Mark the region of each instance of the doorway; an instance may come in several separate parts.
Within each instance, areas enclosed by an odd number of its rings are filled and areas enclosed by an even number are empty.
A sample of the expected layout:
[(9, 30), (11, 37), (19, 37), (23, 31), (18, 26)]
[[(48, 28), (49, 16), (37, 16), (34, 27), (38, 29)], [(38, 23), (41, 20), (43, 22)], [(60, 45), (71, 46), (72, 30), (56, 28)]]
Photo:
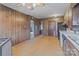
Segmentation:
[(34, 39), (34, 21), (32, 20), (30, 20), (30, 39)]
[(57, 25), (55, 21), (49, 21), (48, 24), (48, 35), (51, 36), (57, 36)]
[(42, 21), (40, 23), (40, 35), (43, 35), (43, 31), (44, 25)]

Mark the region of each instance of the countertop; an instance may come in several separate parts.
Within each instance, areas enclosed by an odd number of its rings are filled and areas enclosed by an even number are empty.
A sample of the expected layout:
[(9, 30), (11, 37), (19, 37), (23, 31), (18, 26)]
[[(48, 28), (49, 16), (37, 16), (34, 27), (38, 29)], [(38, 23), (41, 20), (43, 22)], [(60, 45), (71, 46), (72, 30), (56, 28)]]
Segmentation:
[(0, 38), (0, 47), (4, 45), (5, 43), (9, 41), (9, 39), (7, 38)]
[(65, 35), (70, 42), (79, 50), (79, 34), (75, 34), (75, 33), (71, 31), (72, 32), (68, 31), (70, 32), (66, 31), (60, 31), (60, 33)]

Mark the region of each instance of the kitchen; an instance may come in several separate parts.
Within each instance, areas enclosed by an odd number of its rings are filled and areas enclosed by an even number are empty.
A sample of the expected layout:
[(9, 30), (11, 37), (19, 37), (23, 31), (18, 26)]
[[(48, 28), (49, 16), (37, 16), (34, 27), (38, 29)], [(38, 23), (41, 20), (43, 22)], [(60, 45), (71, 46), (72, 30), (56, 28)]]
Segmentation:
[[(3, 41), (7, 40), (5, 38), (9, 39), (8, 40), (7, 43), (8, 41), (10, 42), (8, 46), (9, 46), (8, 49), (5, 50), (6, 51), (8, 50), (8, 52), (5, 53), (4, 51), (4, 54), (0, 54), (0, 55), (4, 56), (5, 54), (11, 56), (12, 54), (12, 46), (15, 46), (21, 43), (21, 42), (28, 41), (32, 35), (30, 35), (31, 31), (30, 26), (30, 20), (33, 20), (34, 21), (33, 30), (34, 28), (33, 32), (33, 36), (31, 39), (33, 42), (34, 40), (34, 38), (33, 37), (35, 37), (42, 35), (43, 36), (49, 36), (58, 38), (59, 43), (59, 47), (61, 47), (61, 49), (63, 52), (65, 56), (79, 56), (79, 36), (78, 38), (79, 30), (79, 19), (78, 21), (79, 15), (79, 4), (77, 3), (70, 3), (72, 4), (68, 4), (68, 6), (65, 11), (64, 16), (60, 16), (54, 15), (53, 17), (41, 18), (37, 18), (27, 15), (23, 13), (21, 13), (11, 8), (12, 7), (7, 5), (9, 4), (0, 4), (0, 25), (1, 23), (0, 28), (0, 37), (3, 37), (4, 40)], [(2, 47), (0, 46), (1, 47), (0, 52), (2, 52)], [(42, 30), (41, 27), (41, 22), (42, 24)], [(5, 42), (4, 44), (1, 46), (4, 46)], [(1, 40), (3, 38), (0, 39)], [(8, 53), (9, 52), (9, 55)]]
[[(69, 17), (68, 15), (69, 19), (68, 27), (67, 31), (60, 31), (61, 35), (60, 34), (61, 38), (60, 36), (61, 40), (60, 38), (61, 42), (61, 46), (63, 49), (65, 53), (65, 55), (70, 56), (78, 56), (79, 54), (79, 49), (78, 51), (79, 47), (78, 45), (79, 43), (79, 36), (78, 38), (79, 30), (79, 26), (78, 21), (79, 23), (78, 19), (79, 15), (78, 17), (79, 4), (72, 4), (72, 5), (69, 11), (68, 12)], [(70, 14), (69, 15), (69, 13), (70, 13)], [(65, 15), (65, 17), (66, 17), (66, 16)]]

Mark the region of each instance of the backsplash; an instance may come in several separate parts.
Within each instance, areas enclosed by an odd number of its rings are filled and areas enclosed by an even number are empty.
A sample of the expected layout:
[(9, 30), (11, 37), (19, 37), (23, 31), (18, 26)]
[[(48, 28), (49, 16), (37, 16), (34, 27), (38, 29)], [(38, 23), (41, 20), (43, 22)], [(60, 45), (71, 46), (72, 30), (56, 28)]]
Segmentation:
[(79, 25), (72, 25), (72, 30), (75, 31), (79, 31)]
[(75, 34), (79, 34), (79, 25), (72, 25), (72, 30)]

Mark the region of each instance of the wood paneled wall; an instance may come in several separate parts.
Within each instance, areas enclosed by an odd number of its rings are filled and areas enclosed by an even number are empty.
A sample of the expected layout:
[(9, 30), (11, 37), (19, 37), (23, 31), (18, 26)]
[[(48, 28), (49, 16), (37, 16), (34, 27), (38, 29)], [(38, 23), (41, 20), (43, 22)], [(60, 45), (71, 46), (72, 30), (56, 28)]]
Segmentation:
[(34, 32), (35, 36), (41, 35), (40, 34), (40, 27), (41, 23), (40, 25), (41, 21), (41, 20), (36, 18), (34, 21), (34, 26), (35, 24), (34, 28), (35, 28)]
[(30, 29), (30, 27), (29, 29), (30, 25), (29, 22), (30, 24), (29, 18), (31, 17), (26, 15), (11, 9), (6, 7), (2, 5), (0, 5), (0, 38), (7, 37), (12, 39), (12, 45), (14, 45), (25, 40), (29, 39), (30, 37), (29, 38), (30, 33), (29, 35)]
[(43, 32), (42, 30), (43, 34), (44, 35), (48, 35), (48, 20), (46, 19), (44, 20), (43, 21)]
[[(56, 17), (47, 18), (41, 21), (43, 21), (43, 27), (44, 27), (43, 31), (43, 35), (48, 35), (48, 28), (50, 20), (52, 22), (64, 22), (64, 17), (62, 16), (57, 17), (55, 18)], [(58, 21), (55, 21), (56, 20)]]

